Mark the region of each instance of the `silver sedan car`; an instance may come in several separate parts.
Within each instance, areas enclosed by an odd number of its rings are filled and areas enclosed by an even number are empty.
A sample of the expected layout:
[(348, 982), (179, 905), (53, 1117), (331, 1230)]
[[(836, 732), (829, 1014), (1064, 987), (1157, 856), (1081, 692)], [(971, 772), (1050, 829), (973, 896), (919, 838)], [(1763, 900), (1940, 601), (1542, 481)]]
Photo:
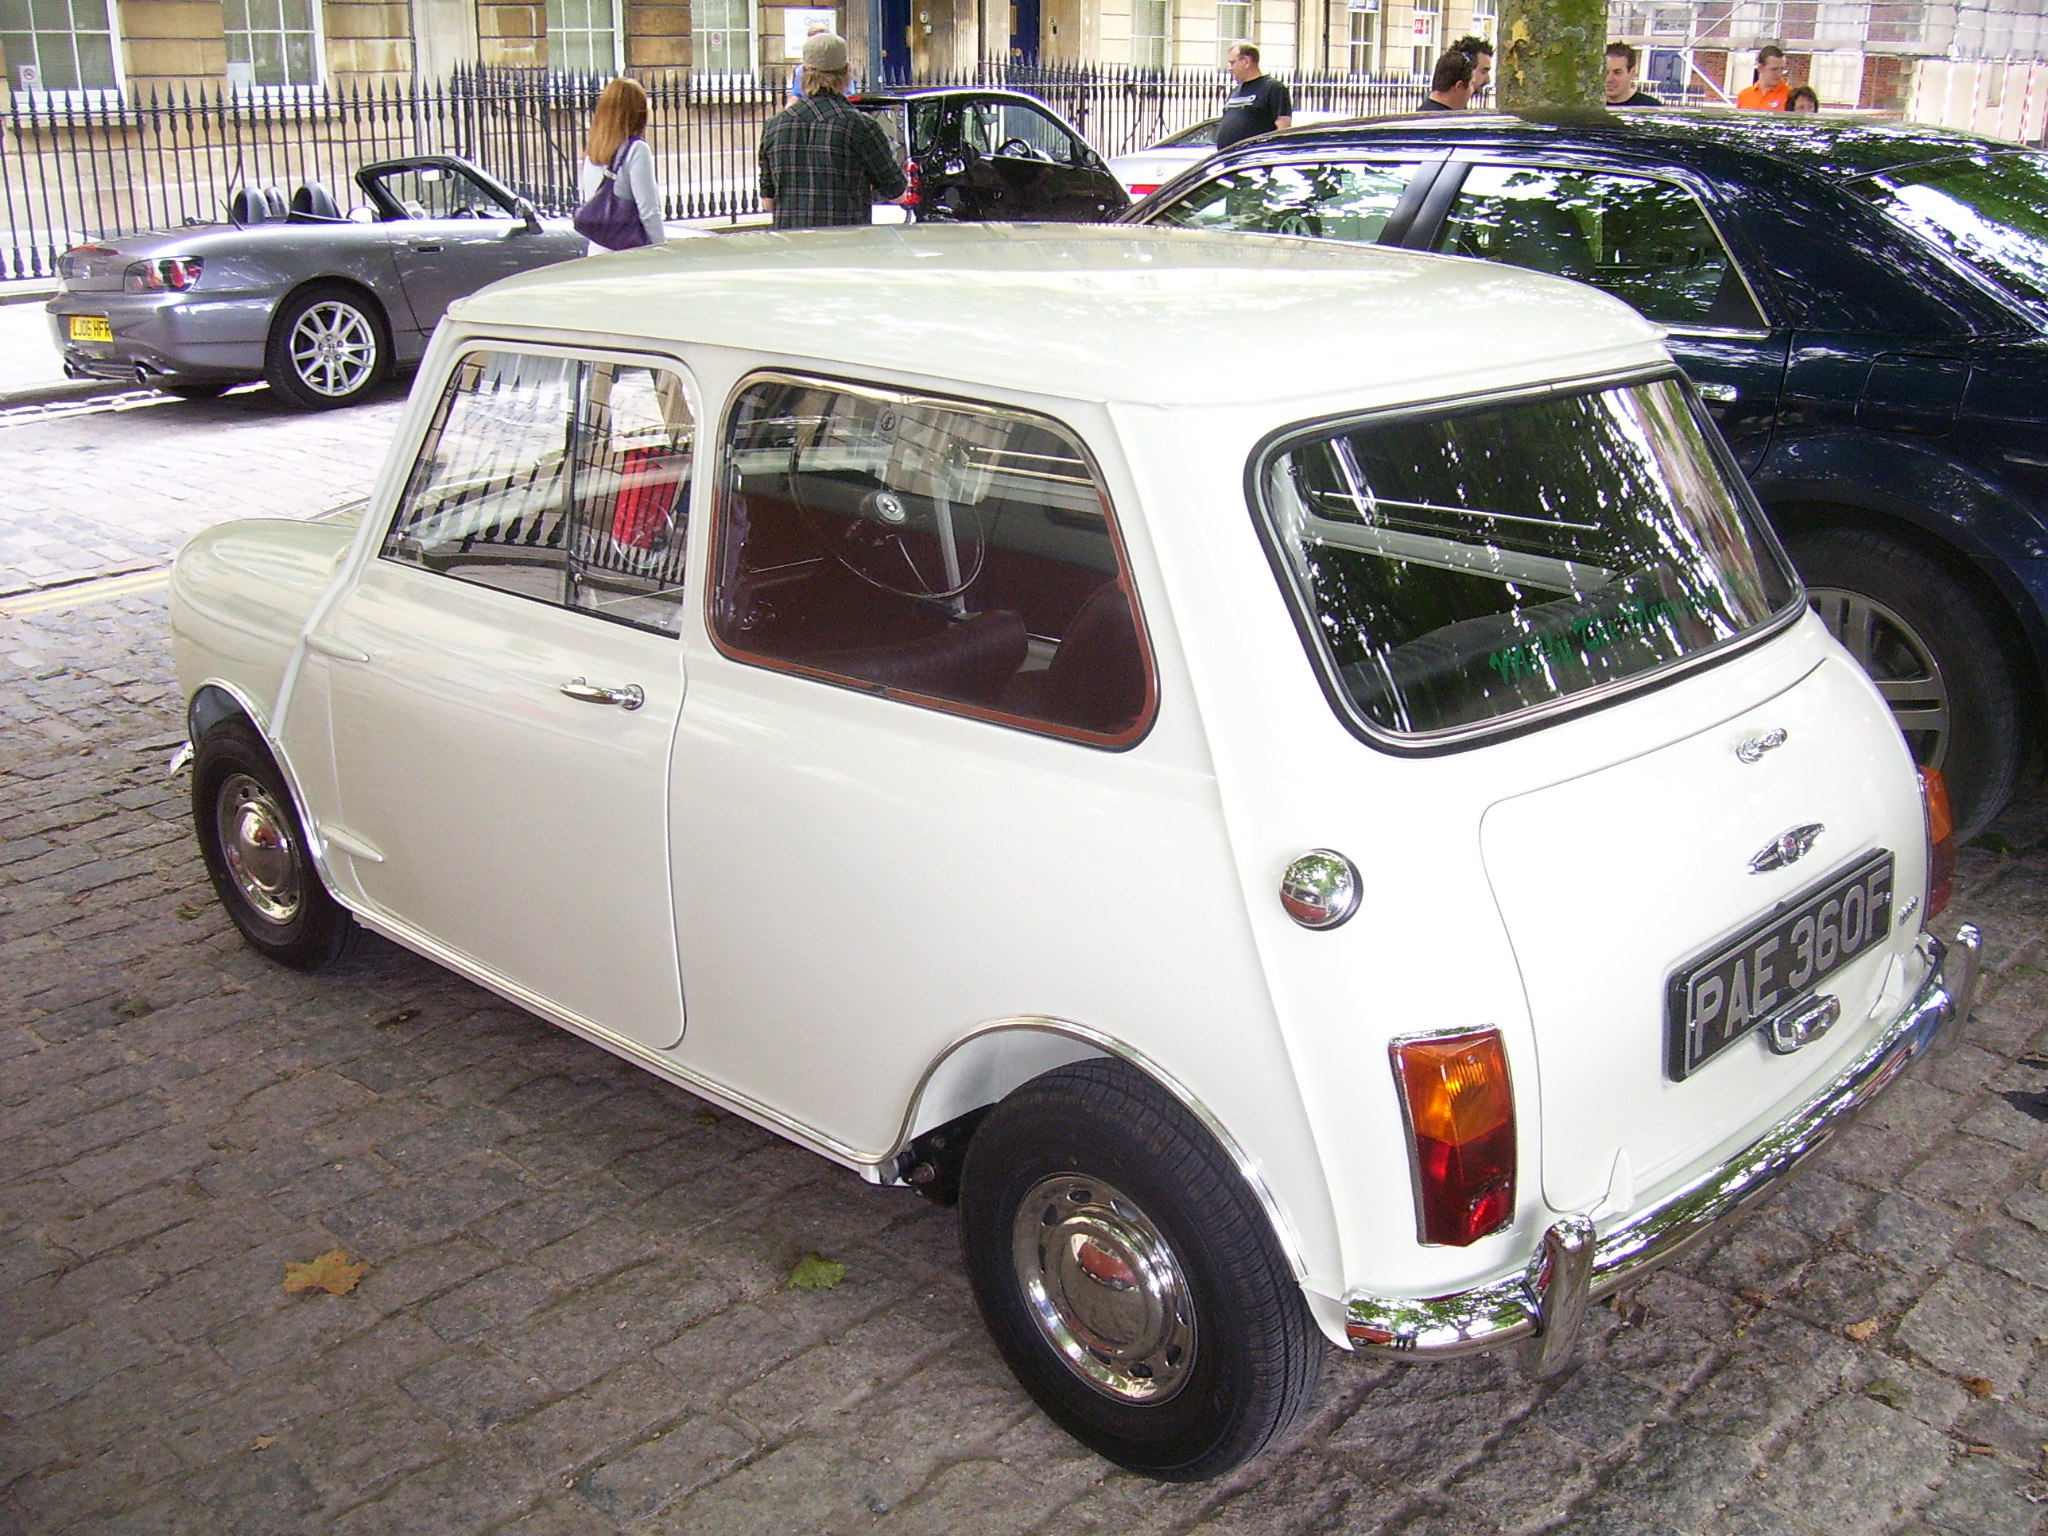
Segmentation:
[(355, 176), (366, 203), (345, 213), (322, 187), (308, 183), (287, 198), (279, 189), (244, 188), (231, 200), (231, 222), (146, 233), (74, 247), (59, 258), (60, 293), (47, 307), (68, 375), (131, 381), (189, 397), (215, 396), (236, 383), (260, 378), (298, 407), (325, 408), (356, 402), (396, 367), (417, 361), (448, 303), (504, 276), (583, 254), (586, 246), (565, 221), (540, 220), (531, 204), (459, 157), (429, 155), (366, 164)]

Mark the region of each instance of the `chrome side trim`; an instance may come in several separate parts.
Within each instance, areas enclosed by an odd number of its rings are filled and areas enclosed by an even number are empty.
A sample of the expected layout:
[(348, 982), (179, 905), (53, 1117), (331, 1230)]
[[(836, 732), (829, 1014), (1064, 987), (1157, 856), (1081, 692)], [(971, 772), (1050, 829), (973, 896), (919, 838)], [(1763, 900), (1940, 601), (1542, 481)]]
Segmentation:
[(1346, 1296), (1347, 1334), (1355, 1348), (1406, 1358), (1451, 1358), (1535, 1337), (1525, 1364), (1555, 1369), (1571, 1345), (1568, 1336), (1545, 1345), (1542, 1334), (1575, 1332), (1566, 1320), (1583, 1316), (1585, 1305), (1679, 1255), (1733, 1214), (1768, 1192), (1847, 1125), (1918, 1057), (1953, 1040), (1974, 1004), (1980, 968), (1981, 934), (1967, 923), (1949, 945), (1925, 934), (1918, 945), (1928, 967), (1916, 994), (1875, 1040), (1846, 1069), (1756, 1142), (1682, 1188), (1598, 1236), (1576, 1278), (1567, 1255), (1575, 1242), (1570, 1228), (1585, 1218), (1568, 1215), (1552, 1226), (1530, 1272), (1517, 1272), (1451, 1295), (1422, 1298), (1381, 1297), (1359, 1292)]

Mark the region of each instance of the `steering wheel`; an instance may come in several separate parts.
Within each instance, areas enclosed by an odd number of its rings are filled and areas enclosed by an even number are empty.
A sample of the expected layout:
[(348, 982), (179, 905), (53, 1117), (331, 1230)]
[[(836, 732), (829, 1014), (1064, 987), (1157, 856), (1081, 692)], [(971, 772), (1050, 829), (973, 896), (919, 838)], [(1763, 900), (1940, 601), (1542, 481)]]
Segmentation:
[(1321, 223), (1318, 218), (1297, 210), (1292, 210), (1278, 216), (1274, 221), (1271, 232), (1279, 234), (1317, 238), (1321, 236)]
[[(978, 580), (986, 560), (988, 535), (985, 515), (978, 505), (961, 506), (944, 497), (879, 487), (862, 492), (850, 514), (844, 508), (815, 508), (804, 487), (819, 477), (803, 472), (801, 442), (791, 446), (786, 482), (788, 497), (819, 547), (848, 573), (867, 584), (896, 595), (920, 601), (956, 599)], [(946, 534), (951, 531), (953, 564), (947, 565)], [(954, 478), (950, 462), (938, 474), (941, 482)], [(859, 488), (838, 480), (832, 483), (850, 494)]]
[(1011, 156), (1034, 159), (1041, 158), (1035, 147), (1020, 138), (1011, 138), (1002, 142), (994, 152), (999, 156)]

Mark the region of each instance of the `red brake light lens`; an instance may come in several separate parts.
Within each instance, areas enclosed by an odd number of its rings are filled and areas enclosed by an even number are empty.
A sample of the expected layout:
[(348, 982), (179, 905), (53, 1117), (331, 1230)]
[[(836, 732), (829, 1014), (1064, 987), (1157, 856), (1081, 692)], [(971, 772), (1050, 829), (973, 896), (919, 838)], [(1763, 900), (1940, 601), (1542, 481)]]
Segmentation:
[(125, 291), (135, 292), (185, 291), (197, 284), (203, 265), (203, 259), (198, 257), (168, 257), (148, 259), (134, 263), (125, 268), (123, 286)]
[(915, 159), (905, 162), (906, 190), (901, 199), (902, 206), (909, 208), (917, 207), (921, 201), (921, 170)]
[(1396, 1042), (1390, 1049), (1408, 1123), (1418, 1193), (1420, 1238), (1427, 1244), (1466, 1246), (1510, 1223), (1514, 1215), (1517, 1160), (1513, 1091), (1499, 1031), (1486, 1031)]
[(1146, 196), (1157, 190), (1160, 183), (1152, 184), (1130, 184), (1128, 188), (1129, 192), (1134, 198)]
[(1929, 850), (1928, 873), (1928, 895), (1926, 920), (1930, 922), (1948, 906), (1952, 898), (1956, 863), (1953, 816), (1944, 780), (1939, 770), (1923, 766), (1919, 771)]

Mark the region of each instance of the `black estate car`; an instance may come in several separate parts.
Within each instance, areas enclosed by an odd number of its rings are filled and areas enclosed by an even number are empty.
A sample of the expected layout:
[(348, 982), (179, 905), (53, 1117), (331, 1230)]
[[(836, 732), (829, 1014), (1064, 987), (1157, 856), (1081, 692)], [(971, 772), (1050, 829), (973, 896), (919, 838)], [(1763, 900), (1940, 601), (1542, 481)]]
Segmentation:
[[(1133, 221), (1381, 243), (1505, 262), (1593, 283), (1660, 323), (1807, 581), (1814, 606), (1879, 682), (1920, 762), (1942, 769), (1963, 835), (1980, 830), (2009, 797), (2028, 737), (2039, 728), (2048, 648), (2048, 156), (1940, 128), (1797, 115), (1637, 109), (1544, 114), (1440, 113), (1293, 130), (1226, 151), (1178, 175), (1126, 215)], [(1484, 351), (1486, 314), (1444, 315), (1443, 346)]]
[(1101, 222), (1115, 217), (1130, 205), (1129, 195), (1094, 149), (1044, 102), (1022, 93), (976, 88), (931, 88), (860, 94), (852, 104), (878, 117), (907, 164), (913, 217), (919, 220)]

